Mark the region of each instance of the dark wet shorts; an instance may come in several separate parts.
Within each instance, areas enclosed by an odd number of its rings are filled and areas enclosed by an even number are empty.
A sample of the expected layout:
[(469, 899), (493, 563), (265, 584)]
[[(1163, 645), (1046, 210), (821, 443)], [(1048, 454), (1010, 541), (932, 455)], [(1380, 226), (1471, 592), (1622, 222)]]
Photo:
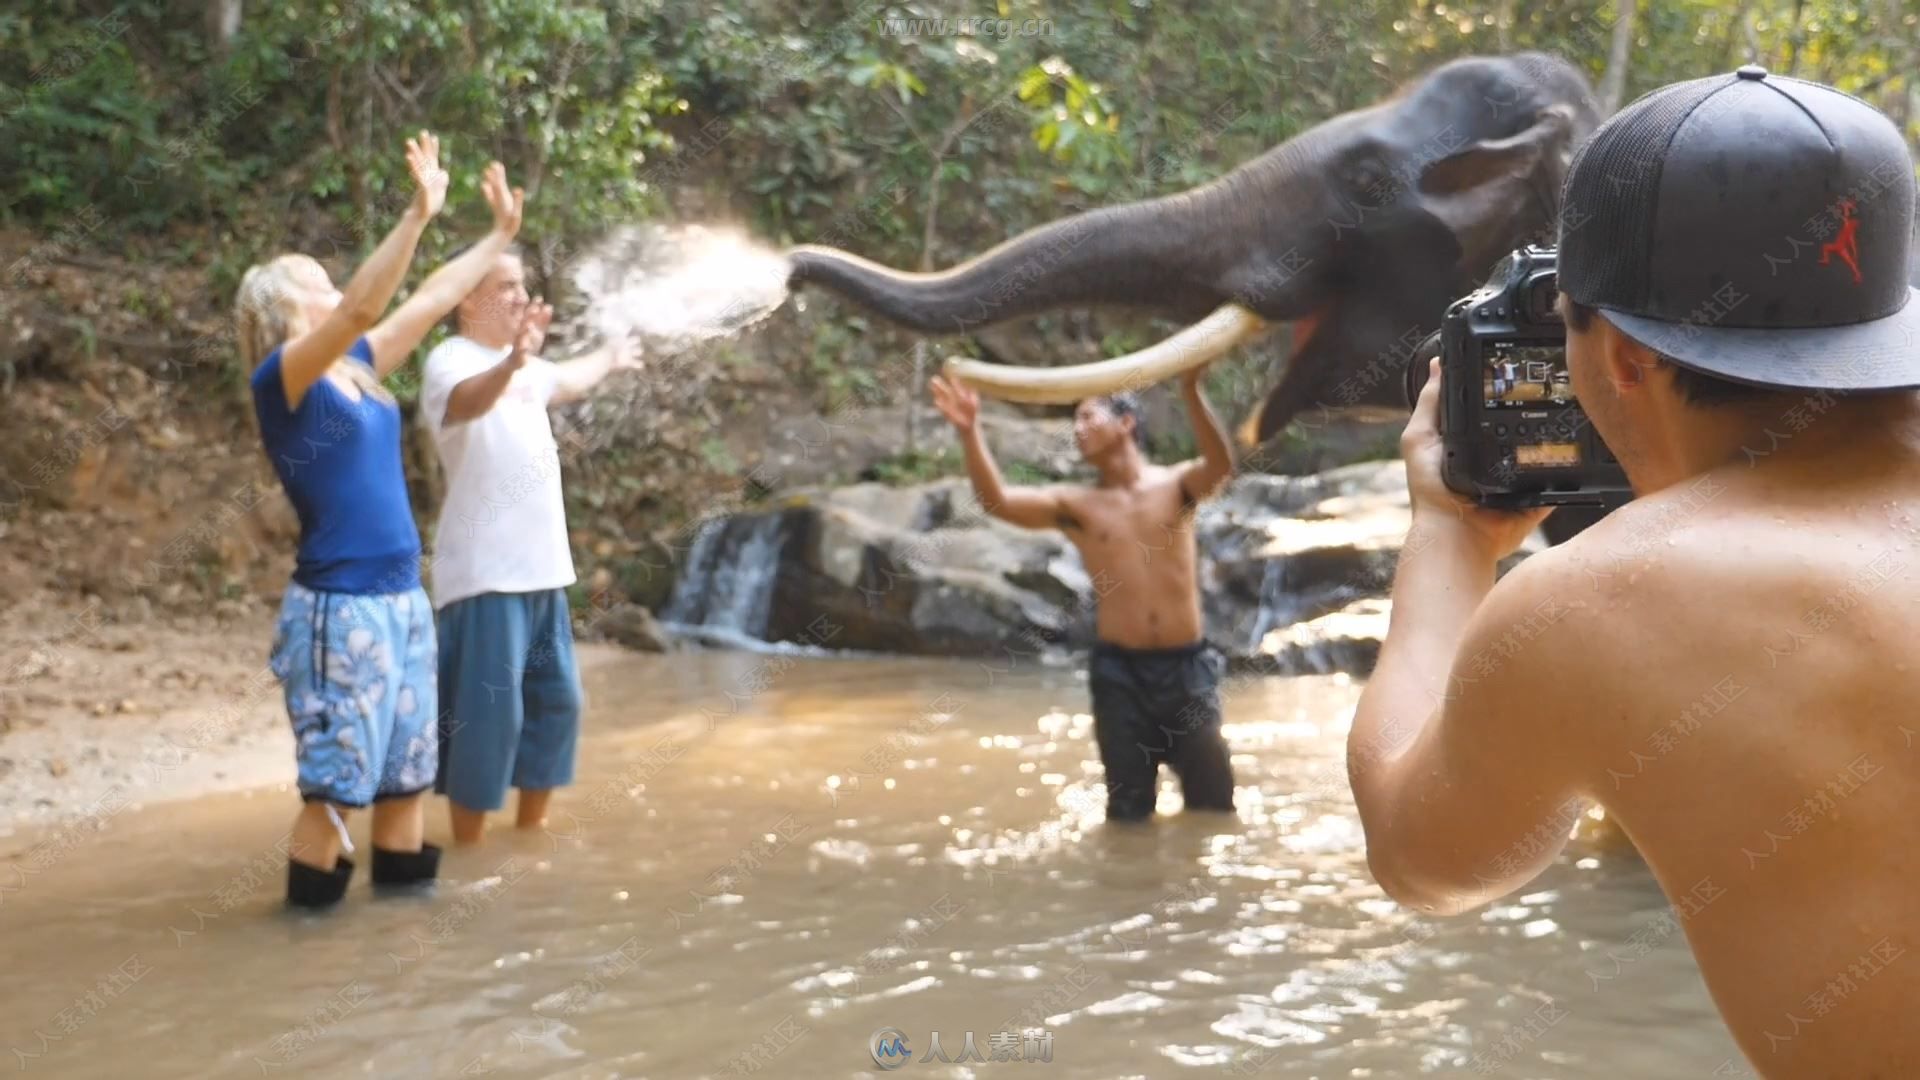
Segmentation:
[(1229, 752), (1220, 730), (1221, 716), (1218, 690), (1224, 659), (1204, 641), (1186, 647), (1146, 650), (1097, 643), (1089, 660), (1089, 680), (1096, 737), (1105, 771), (1109, 820), (1139, 820), (1154, 812), (1159, 765), (1168, 764), (1179, 779), (1187, 809), (1233, 810), (1233, 783)]

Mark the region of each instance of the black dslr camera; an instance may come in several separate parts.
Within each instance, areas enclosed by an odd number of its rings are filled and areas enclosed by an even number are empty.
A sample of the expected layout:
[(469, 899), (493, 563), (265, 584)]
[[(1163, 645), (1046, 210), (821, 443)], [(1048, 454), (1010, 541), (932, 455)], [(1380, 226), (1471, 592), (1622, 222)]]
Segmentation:
[(1411, 360), (1404, 379), (1409, 409), (1416, 403), (1436, 348), (1441, 360), (1441, 405), (1439, 425), (1444, 451), (1442, 477), (1450, 489), (1490, 508), (1519, 509), (1566, 505), (1616, 507), (1633, 498), (1626, 476), (1575, 398), (1566, 362), (1564, 325), (1556, 309), (1556, 250), (1527, 246), (1502, 259), (1482, 288), (1448, 307), (1441, 328)]

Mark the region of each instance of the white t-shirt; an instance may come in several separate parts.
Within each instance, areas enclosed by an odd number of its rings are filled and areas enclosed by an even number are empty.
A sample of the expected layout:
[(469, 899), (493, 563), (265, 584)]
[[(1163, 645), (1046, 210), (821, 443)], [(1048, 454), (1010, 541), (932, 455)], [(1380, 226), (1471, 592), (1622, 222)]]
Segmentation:
[(442, 423), (451, 393), (462, 382), (499, 364), (511, 349), (490, 348), (456, 334), (434, 349), (426, 359), (420, 409), (436, 444), (446, 477), (446, 496), (436, 525), (430, 588), (435, 609), (487, 592), (520, 593), (567, 587), (577, 580), (566, 526), (558, 450), (547, 411), (557, 383), (556, 364), (533, 357), (514, 376), (491, 410), (467, 422)]

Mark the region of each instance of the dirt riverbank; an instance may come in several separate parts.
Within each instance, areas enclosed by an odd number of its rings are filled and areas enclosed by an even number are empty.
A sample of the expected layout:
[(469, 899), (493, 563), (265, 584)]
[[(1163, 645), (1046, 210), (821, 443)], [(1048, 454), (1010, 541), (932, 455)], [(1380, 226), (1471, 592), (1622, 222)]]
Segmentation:
[[(0, 848), (10, 848), (4, 836), (43, 825), (107, 816), (131, 806), (292, 782), (292, 741), (278, 688), (265, 664), (275, 616), (269, 604), (242, 602), (205, 615), (160, 615), (123, 621), (104, 604), (54, 603), (43, 592), (41, 602), (14, 605), (0, 622), (0, 654), (8, 664), (0, 679)], [(581, 644), (583, 672), (626, 654), (615, 645)]]

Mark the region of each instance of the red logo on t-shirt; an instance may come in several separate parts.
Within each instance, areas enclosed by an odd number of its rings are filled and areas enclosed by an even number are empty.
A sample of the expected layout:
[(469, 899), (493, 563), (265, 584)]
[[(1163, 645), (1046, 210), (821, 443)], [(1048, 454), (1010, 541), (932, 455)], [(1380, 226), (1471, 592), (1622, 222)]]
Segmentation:
[(1851, 198), (1841, 200), (1838, 204), (1842, 217), (1840, 231), (1834, 240), (1821, 247), (1820, 266), (1828, 265), (1832, 255), (1838, 255), (1850, 269), (1855, 283), (1860, 285), (1862, 278), (1857, 261), (1857, 222), (1853, 215), (1855, 204)]

